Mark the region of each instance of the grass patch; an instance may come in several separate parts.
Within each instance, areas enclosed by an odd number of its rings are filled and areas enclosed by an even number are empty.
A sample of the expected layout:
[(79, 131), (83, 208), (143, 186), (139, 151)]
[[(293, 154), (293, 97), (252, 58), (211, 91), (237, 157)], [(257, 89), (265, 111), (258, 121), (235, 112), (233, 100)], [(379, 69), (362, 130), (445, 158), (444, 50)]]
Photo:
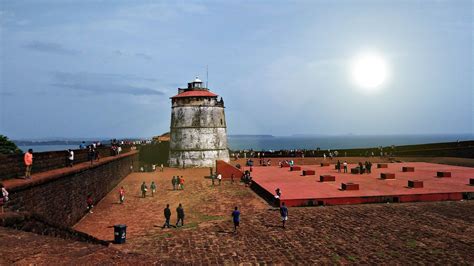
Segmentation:
[(357, 261), (357, 257), (353, 256), (348, 256), (347, 259), (351, 261), (352, 262), (353, 262)]
[(210, 221), (221, 220), (225, 218), (221, 216), (206, 215), (204, 214), (199, 216), (199, 220), (203, 221), (202, 222)]
[(417, 247), (417, 243), (416, 240), (408, 240), (406, 244), (409, 248), (415, 248)]
[(234, 190), (232, 193), (233, 196), (244, 197), (251, 196), (252, 193), (248, 190)]
[(339, 262), (341, 258), (339, 255), (335, 254), (332, 256), (332, 261), (335, 262)]
[(196, 222), (191, 222), (193, 223), (188, 223), (181, 227), (179, 228), (188, 229), (194, 229), (198, 227), (198, 223)]

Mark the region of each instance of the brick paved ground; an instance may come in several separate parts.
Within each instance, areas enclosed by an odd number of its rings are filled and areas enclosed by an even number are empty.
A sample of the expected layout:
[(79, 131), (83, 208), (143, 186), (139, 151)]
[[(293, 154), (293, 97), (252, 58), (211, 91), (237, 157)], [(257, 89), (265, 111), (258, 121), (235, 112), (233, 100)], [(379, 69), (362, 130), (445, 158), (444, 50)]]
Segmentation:
[[(121, 183), (127, 190), (126, 205), (115, 204), (118, 200), (117, 191), (112, 192), (100, 202), (93, 213), (86, 217), (74, 227), (102, 239), (111, 240), (113, 236), (111, 225), (118, 223), (128, 224), (128, 238), (126, 244), (112, 247), (125, 252), (139, 253), (158, 263), (216, 264), (249, 262), (260, 263), (388, 263), (468, 264), (474, 262), (474, 201), (397, 204), (382, 204), (303, 208), (291, 208), (287, 230), (280, 228), (278, 211), (272, 210), (247, 188), (239, 184), (210, 187), (210, 180), (202, 178), (208, 173), (208, 169), (188, 170), (166, 169), (164, 173), (133, 173)], [(187, 215), (185, 228), (161, 229), (163, 204), (170, 203), (173, 208), (173, 222), (176, 218), (174, 209), (179, 202), (183, 203)], [(242, 208), (242, 230), (237, 235), (231, 234), (232, 226), (229, 214), (235, 204)], [(139, 198), (139, 186), (144, 179), (149, 184), (152, 179), (156, 180), (159, 188), (156, 197)], [(170, 177), (175, 174), (183, 175), (187, 181), (185, 191), (171, 191)]]

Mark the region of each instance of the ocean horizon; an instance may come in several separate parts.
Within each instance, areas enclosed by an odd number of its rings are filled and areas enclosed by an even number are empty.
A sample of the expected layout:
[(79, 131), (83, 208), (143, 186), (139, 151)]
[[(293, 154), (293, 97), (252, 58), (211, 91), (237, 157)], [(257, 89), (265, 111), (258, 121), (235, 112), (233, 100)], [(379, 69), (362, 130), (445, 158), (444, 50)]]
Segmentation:
[[(278, 136), (268, 135), (228, 135), (228, 145), (230, 150), (281, 150), (304, 149), (337, 149), (368, 148), (381, 146), (422, 144), (474, 140), (474, 134), (424, 134), (422, 135), (326, 135), (313, 136), (309, 135)], [(31, 148), (36, 152), (57, 151), (79, 148), (80, 140), (75, 143), (63, 143), (65, 144), (55, 143), (50, 145), (37, 143), (25, 144), (24, 141), (15, 141), (19, 148), (25, 151)]]

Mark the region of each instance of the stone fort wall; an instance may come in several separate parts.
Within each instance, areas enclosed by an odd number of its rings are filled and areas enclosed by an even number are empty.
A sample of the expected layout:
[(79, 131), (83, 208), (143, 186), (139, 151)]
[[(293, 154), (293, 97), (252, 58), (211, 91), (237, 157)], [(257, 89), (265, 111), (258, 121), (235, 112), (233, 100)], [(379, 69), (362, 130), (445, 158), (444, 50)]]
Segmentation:
[(115, 157), (102, 160), (90, 166), (72, 169), (66, 168), (62, 171), (56, 171), (46, 178), (34, 178), (29, 182), (14, 183), (6, 188), (10, 191), (10, 200), (8, 208), (14, 211), (25, 211), (38, 214), (46, 220), (64, 226), (71, 226), (78, 222), (87, 212), (87, 205), (86, 200), (88, 195), (91, 194), (95, 204), (117, 186), (120, 181), (129, 174), (132, 170), (131, 166), (138, 162), (138, 152), (132, 151)]

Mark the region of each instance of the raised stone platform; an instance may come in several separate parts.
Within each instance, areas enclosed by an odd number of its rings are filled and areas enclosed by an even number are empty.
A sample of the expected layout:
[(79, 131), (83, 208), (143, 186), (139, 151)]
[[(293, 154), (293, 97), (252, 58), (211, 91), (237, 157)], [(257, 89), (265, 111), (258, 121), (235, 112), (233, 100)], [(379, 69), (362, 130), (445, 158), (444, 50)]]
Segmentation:
[[(354, 175), (346, 173), (340, 173), (331, 168), (322, 168), (318, 165), (305, 165), (305, 170), (314, 170), (319, 177), (309, 176), (303, 176), (299, 173), (284, 170), (277, 167), (254, 167), (253, 180), (260, 189), (266, 190), (268, 194), (273, 194), (276, 188), (280, 188), (284, 192), (279, 202), (284, 202), (289, 206), (304, 206), (318, 204), (330, 205), (387, 202), (439, 201), (448, 200), (460, 200), (474, 193), (474, 186), (469, 186), (470, 180), (474, 174), (474, 168), (445, 165), (419, 162), (420, 163), (388, 163), (386, 168), (372, 170), (371, 174), (360, 174)], [(438, 172), (452, 172), (452, 178), (434, 178)], [(336, 182), (320, 182), (320, 176), (329, 176), (335, 176)], [(352, 191), (347, 189), (349, 183), (359, 184), (359, 190)], [(401, 167), (411, 167), (416, 168), (416, 175), (412, 172), (403, 172)], [(396, 179), (392, 179), (388, 182), (381, 182), (380, 177), (382, 173), (385, 178), (393, 178), (396, 174)], [(412, 189), (407, 185), (409, 181), (419, 181), (412, 185), (417, 189)], [(355, 168), (357, 164), (350, 164), (349, 168)], [(346, 185), (346, 190), (342, 190), (342, 183)], [(422, 188), (419, 182), (424, 183)]]

